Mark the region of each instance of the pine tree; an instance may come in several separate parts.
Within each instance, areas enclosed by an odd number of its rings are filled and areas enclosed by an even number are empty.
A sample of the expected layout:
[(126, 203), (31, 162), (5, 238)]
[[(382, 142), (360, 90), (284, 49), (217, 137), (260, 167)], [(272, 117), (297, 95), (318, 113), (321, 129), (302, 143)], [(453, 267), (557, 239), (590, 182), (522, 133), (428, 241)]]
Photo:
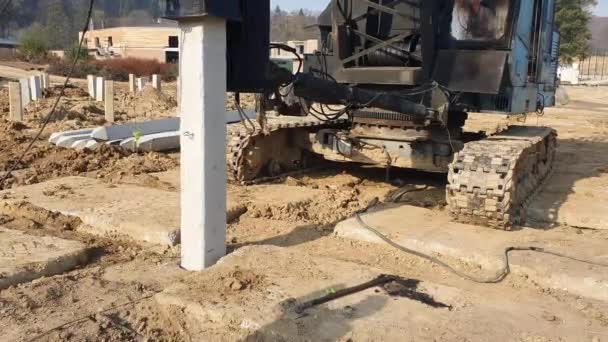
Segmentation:
[(589, 23), (592, 17), (591, 10), (596, 3), (596, 0), (558, 0), (557, 4), (556, 19), (556, 24), (561, 36), (561, 51), (560, 58), (564, 63), (571, 64), (574, 60), (585, 58), (589, 51), (589, 41), (592, 39), (589, 27)]
[(71, 43), (72, 39), (76, 37), (71, 37), (71, 23), (65, 12), (63, 0), (49, 0), (46, 15), (46, 28), (49, 34), (49, 44), (51, 48), (63, 48)]
[(133, 8), (133, 5), (132, 0), (120, 0), (120, 5), (118, 13), (119, 13), (119, 16), (124, 17), (129, 15)]
[(7, 37), (11, 35), (10, 29), (12, 24), (14, 23), (15, 16), (17, 16), (19, 12), (23, 7), (23, 0), (13, 0), (8, 2), (4, 2), (0, 1), (0, 37)]
[(159, 3), (159, 0), (149, 0), (151, 1), (150, 8), (150, 14), (151, 14), (153, 18), (157, 18), (161, 16), (161, 7)]

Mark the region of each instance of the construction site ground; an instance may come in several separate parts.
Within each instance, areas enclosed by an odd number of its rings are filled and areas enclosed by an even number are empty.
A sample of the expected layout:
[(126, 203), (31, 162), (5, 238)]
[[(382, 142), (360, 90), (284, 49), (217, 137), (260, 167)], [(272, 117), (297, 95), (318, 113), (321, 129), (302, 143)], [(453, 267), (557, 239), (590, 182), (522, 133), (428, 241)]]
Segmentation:
[[(478, 284), (461, 278), (432, 263), (397, 250), (369, 236), (351, 217), (378, 199), (382, 203), (362, 218), (401, 244), (434, 255), (460, 271), (479, 277), (493, 277), (502, 266), (501, 252), (509, 245), (534, 245), (598, 263), (608, 263), (608, 94), (603, 88), (569, 87), (570, 104), (546, 110), (544, 116), (528, 115), (524, 124), (553, 126), (560, 135), (556, 169), (529, 206), (527, 226), (508, 233), (450, 222), (445, 209), (445, 176), (408, 170), (391, 170), (391, 182), (386, 182), (384, 169), (346, 164), (330, 164), (323, 169), (270, 183), (247, 186), (228, 184), (228, 256), (206, 272), (192, 273), (179, 269), (179, 153), (130, 154), (110, 147), (93, 152), (60, 149), (45, 142), (51, 132), (103, 125), (103, 104), (89, 100), (82, 87), (70, 88), (59, 113), (0, 193), (0, 341), (500, 341), (608, 341), (608, 268), (552, 256), (521, 252), (511, 254), (513, 273), (498, 284)], [(45, 99), (28, 107), (24, 124), (0, 121), (0, 168), (6, 173), (39, 128), (59, 90), (54, 87)], [(116, 98), (118, 122), (176, 116), (175, 84), (165, 84), (161, 95), (150, 89), (144, 94), (127, 94), (127, 84), (118, 84)], [(383, 273), (400, 279), (299, 312), (297, 304), (375, 279)], [(510, 123), (523, 124), (524, 118), (473, 114), (466, 130), (497, 132)], [(7, 91), (0, 88), (0, 113), (5, 117), (8, 109)], [(399, 203), (385, 204), (402, 188), (411, 189)]]

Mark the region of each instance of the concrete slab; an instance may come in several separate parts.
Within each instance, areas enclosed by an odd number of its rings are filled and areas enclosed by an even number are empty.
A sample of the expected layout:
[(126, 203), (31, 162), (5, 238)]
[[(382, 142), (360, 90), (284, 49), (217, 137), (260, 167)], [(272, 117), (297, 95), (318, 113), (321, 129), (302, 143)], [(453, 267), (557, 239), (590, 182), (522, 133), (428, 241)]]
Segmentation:
[(70, 148), (76, 142), (84, 140), (88, 140), (92, 138), (91, 137), (90, 134), (80, 134), (78, 135), (64, 136), (57, 139), (56, 144), (57, 146), (61, 147)]
[[(510, 246), (533, 246), (542, 247), (561, 253), (602, 263), (608, 263), (608, 257), (605, 241), (598, 241), (561, 231), (527, 229), (511, 232), (498, 231), (487, 228), (451, 222), (447, 213), (409, 206), (386, 208), (363, 216), (364, 221), (402, 246), (432, 255), (451, 258), (483, 269), (488, 277), (497, 273), (503, 265), (504, 249)], [(604, 301), (608, 300), (608, 267), (595, 266), (543, 254), (527, 252), (515, 252), (510, 255), (511, 268), (514, 273), (523, 275), (544, 287), (561, 290), (585, 297)], [(384, 244), (384, 242), (360, 225), (354, 217), (338, 224), (335, 231), (339, 237)]]
[(31, 281), (38, 278), (51, 276), (71, 270), (78, 266), (86, 263), (88, 258), (88, 248), (80, 242), (66, 240), (45, 236), (32, 236), (19, 231), (10, 230), (0, 227), (0, 290), (21, 283)]
[(115, 125), (107, 127), (100, 127), (94, 130), (91, 135), (94, 139), (106, 141), (122, 139), (126, 139), (134, 137), (134, 132), (139, 132), (142, 136), (145, 135), (179, 130), (179, 118), (169, 118), (165, 119), (153, 120), (150, 121), (120, 125)]
[[(567, 324), (558, 324), (543, 318), (547, 309), (546, 299), (519, 297), (512, 293), (498, 293), (481, 289), (467, 290), (409, 278), (400, 284), (391, 284), (388, 288), (374, 287), (315, 307), (298, 314), (294, 308), (296, 304), (318, 298), (346, 287), (362, 284), (382, 274), (382, 270), (367, 266), (308, 254), (301, 249), (259, 246), (241, 248), (204, 272), (192, 273), (154, 297), (163, 315), (193, 341), (459, 341), (486, 341), (490, 335), (492, 340), (503, 341), (517, 339), (526, 340), (525, 336), (544, 336), (538, 340), (591, 340), (596, 329), (587, 327), (587, 320), (565, 303), (552, 304), (551, 311)], [(430, 304), (422, 303), (421, 298), (427, 298)]]
[(50, 144), (51, 143), (56, 144), (59, 139), (63, 137), (71, 136), (89, 134), (89, 135), (92, 133), (93, 129), (79, 129), (81, 130), (76, 130), (60, 132), (56, 132), (52, 133), (49, 139)]
[[(179, 192), (166, 191), (158, 189), (125, 184), (115, 185), (110, 185), (94, 179), (81, 177), (68, 177), (0, 192), (9, 198), (4, 201), (9, 203), (23, 201), (15, 199), (17, 193), (19, 198), (25, 198), (28, 203), (46, 210), (80, 218), (83, 224), (78, 230), (97, 235), (123, 236), (141, 242), (146, 242), (155, 244), (173, 246), (179, 243), (180, 208)], [(246, 208), (242, 203), (228, 202), (227, 220), (231, 221), (243, 214)], [(56, 188), (71, 189), (69, 196), (58, 196), (48, 195), (49, 191)]]

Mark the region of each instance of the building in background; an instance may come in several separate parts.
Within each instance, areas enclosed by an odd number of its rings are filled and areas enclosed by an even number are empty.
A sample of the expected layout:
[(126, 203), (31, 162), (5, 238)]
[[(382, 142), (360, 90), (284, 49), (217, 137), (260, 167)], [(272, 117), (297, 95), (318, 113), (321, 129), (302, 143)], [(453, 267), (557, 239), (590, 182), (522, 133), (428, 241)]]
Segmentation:
[(0, 59), (3, 58), (11, 58), (15, 57), (19, 44), (16, 42), (8, 39), (0, 38)]
[[(179, 59), (179, 46), (178, 29), (176, 24), (168, 23), (164, 23), (161, 25), (147, 27), (143, 26), (139, 27), (118, 27), (92, 30), (87, 32), (84, 43), (92, 55), (99, 59), (116, 58), (126, 58), (131, 57), (153, 59), (167, 63), (177, 63)], [(82, 31), (78, 36), (82, 38)]]
[[(290, 70), (294, 73), (298, 71), (300, 67), (300, 63), (295, 55), (290, 52), (275, 48), (271, 50), (270, 57), (273, 61), (281, 66)], [(299, 41), (288, 41), (282, 44), (285, 44), (296, 49), (299, 55), (303, 57), (305, 53), (306, 54), (310, 54), (314, 53), (319, 50), (319, 42), (316, 38), (311, 40)]]

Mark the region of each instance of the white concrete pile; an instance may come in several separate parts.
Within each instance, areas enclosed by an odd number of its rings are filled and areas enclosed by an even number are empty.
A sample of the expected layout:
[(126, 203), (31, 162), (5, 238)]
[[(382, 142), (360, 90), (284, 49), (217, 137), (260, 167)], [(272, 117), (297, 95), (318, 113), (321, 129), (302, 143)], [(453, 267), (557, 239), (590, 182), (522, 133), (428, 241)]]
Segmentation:
[[(148, 152), (152, 151), (159, 152), (178, 150), (180, 147), (180, 118), (168, 118), (136, 123), (131, 123), (93, 128), (53, 133), (49, 139), (49, 142), (58, 146), (68, 148), (73, 148), (78, 150), (89, 149), (94, 150), (105, 144), (120, 146), (130, 151), (137, 152)], [(240, 121), (240, 117), (236, 111), (226, 113), (226, 124), (236, 123)], [(250, 118), (256, 118), (256, 113), (252, 110), (246, 110), (247, 114)]]
[(43, 98), (43, 91), (50, 87), (50, 79), (48, 73), (42, 73), (38, 75), (33, 75), (28, 78), (22, 78), (17, 81), (9, 83), (10, 113), (9, 119), (12, 121), (24, 121), (24, 110), (27, 105), (33, 101), (37, 101)]

